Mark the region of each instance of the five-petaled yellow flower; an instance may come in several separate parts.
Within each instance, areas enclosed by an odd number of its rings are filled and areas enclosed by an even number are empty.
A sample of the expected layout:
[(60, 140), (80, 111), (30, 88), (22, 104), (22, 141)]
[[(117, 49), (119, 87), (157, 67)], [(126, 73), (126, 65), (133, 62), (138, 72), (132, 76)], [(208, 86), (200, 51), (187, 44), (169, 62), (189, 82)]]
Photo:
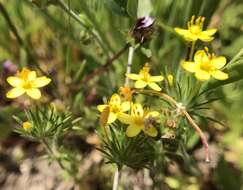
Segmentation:
[(121, 101), (121, 97), (117, 94), (113, 94), (110, 99), (110, 100), (107, 104), (99, 105), (98, 104), (97, 108), (101, 113), (108, 105), (109, 107), (109, 111), (108, 122), (106, 123), (110, 124), (114, 122), (117, 118), (119, 119), (120, 112), (121, 113), (128, 111), (130, 108), (130, 106), (131, 102), (127, 101), (123, 102)]
[(211, 76), (216, 79), (221, 80), (225, 80), (229, 78), (228, 74), (221, 71), (219, 70), (221, 69), (225, 66), (226, 62), (226, 58), (223, 56), (218, 56), (218, 57), (213, 54), (211, 54), (209, 53), (207, 48), (204, 49), (206, 50), (200, 50), (195, 53), (194, 58), (194, 62), (186, 61), (182, 62), (182, 67), (186, 70), (190, 72), (195, 73), (195, 77), (199, 80), (204, 81), (210, 79), (210, 75)]
[(183, 36), (186, 41), (194, 42), (199, 39), (200, 40), (206, 42), (212, 41), (214, 39), (213, 35), (216, 33), (217, 29), (208, 29), (204, 31), (203, 32), (203, 27), (205, 18), (200, 16), (196, 19), (195, 20), (195, 16), (192, 16), (191, 20), (187, 22), (188, 29), (184, 29), (176, 27), (175, 30), (179, 35)]
[(148, 64), (144, 64), (146, 65), (140, 70), (139, 74), (127, 74), (127, 77), (133, 80), (136, 80), (135, 84), (135, 88), (144, 88), (148, 85), (151, 88), (156, 91), (161, 91), (161, 89), (159, 85), (154, 82), (159, 82), (163, 80), (165, 78), (162, 76), (151, 76), (149, 72), (150, 72), (150, 66), (149, 68)]
[(142, 105), (138, 103), (136, 103), (132, 105), (131, 111), (131, 115), (125, 113), (121, 113), (119, 117), (119, 120), (124, 123), (129, 125), (126, 130), (126, 135), (129, 137), (134, 137), (136, 136), (142, 131), (146, 134), (152, 137), (156, 137), (158, 133), (157, 129), (153, 126), (154, 120), (156, 121), (156, 120), (159, 115), (159, 113), (155, 111), (149, 112), (148, 111), (143, 109)]
[(11, 76), (7, 78), (7, 82), (12, 86), (14, 87), (13, 89), (8, 92), (7, 91), (6, 97), (9, 98), (15, 98), (20, 96), (24, 94), (25, 93), (29, 96), (34, 99), (38, 99), (41, 97), (41, 93), (39, 89), (37, 89), (48, 85), (51, 81), (52, 80), (44, 76), (40, 77), (37, 77), (35, 71), (31, 71), (26, 68), (23, 68), (21, 72), (17, 72), (17, 75), (15, 76)]

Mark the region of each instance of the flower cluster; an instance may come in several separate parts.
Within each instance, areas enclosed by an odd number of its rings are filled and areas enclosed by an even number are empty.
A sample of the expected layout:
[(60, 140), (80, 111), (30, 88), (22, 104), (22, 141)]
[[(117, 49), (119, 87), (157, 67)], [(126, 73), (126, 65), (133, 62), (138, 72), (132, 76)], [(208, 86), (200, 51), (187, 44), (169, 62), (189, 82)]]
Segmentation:
[(183, 29), (176, 27), (175, 29), (176, 33), (177, 33), (183, 37), (186, 41), (192, 42), (192, 46), (190, 54), (194, 55), (194, 59), (190, 60), (182, 61), (182, 66), (185, 70), (190, 72), (195, 73), (195, 76), (198, 80), (203, 81), (209, 80), (211, 76), (216, 79), (219, 80), (225, 80), (229, 78), (228, 74), (221, 71), (221, 70), (226, 64), (226, 58), (222, 56), (217, 56), (214, 54), (209, 53), (209, 51), (207, 47), (206, 47), (202, 50), (198, 50), (195, 54), (194, 53), (195, 44), (198, 39), (204, 42), (209, 42), (213, 40), (214, 39), (213, 35), (216, 33), (217, 29), (208, 29), (204, 31), (203, 32), (203, 27), (205, 18), (200, 16), (196, 19), (195, 20), (195, 16), (192, 16), (191, 20), (187, 22), (188, 28), (189, 29)]
[[(123, 123), (128, 125), (126, 132), (127, 137), (133, 137), (138, 135), (142, 131), (147, 135), (152, 137), (156, 137), (158, 133), (157, 129), (153, 126), (157, 121), (158, 115), (159, 117), (159, 112), (153, 111), (149, 111), (148, 109), (144, 109), (140, 103), (133, 103), (132, 98), (133, 90), (128, 87), (120, 87), (120, 93), (125, 101), (122, 102), (122, 97), (117, 94), (113, 94), (107, 104), (99, 105), (98, 104), (97, 108), (100, 112), (104, 111), (106, 107), (109, 107), (109, 113), (108, 117), (107, 124), (110, 124), (117, 120), (117, 119)], [(162, 76), (151, 76), (150, 71), (150, 67), (146, 64), (139, 72), (139, 74), (127, 74), (128, 78), (136, 81), (134, 87), (139, 89), (144, 88), (148, 86), (155, 91), (161, 91), (161, 87), (155, 83), (161, 81), (165, 78)], [(172, 79), (170, 75), (170, 82)], [(125, 113), (129, 111), (129, 114)]]

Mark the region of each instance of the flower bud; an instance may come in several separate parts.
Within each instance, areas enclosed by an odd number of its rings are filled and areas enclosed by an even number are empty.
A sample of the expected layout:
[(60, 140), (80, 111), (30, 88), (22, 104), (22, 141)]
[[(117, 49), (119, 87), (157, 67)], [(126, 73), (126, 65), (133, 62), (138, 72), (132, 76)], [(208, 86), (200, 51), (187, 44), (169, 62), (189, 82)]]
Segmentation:
[(155, 20), (151, 17), (147, 16), (139, 18), (138, 18), (136, 23), (132, 31), (132, 35), (135, 39), (135, 42), (138, 43), (142, 43), (152, 34), (153, 30), (153, 25)]

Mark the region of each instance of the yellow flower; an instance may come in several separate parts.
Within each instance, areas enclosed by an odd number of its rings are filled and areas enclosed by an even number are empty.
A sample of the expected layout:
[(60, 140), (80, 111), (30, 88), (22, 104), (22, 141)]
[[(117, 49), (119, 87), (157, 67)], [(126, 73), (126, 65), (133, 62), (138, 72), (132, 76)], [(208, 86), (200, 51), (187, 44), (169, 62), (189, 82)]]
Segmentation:
[(97, 108), (101, 113), (108, 105), (109, 107), (109, 111), (108, 122), (106, 123), (110, 124), (114, 122), (118, 117), (119, 114), (128, 111), (130, 108), (130, 103), (129, 101), (121, 102), (121, 97), (117, 94), (113, 94), (110, 99), (110, 100), (107, 104), (99, 105), (98, 104)]
[(225, 66), (226, 62), (226, 58), (223, 56), (218, 56), (218, 57), (213, 54), (211, 54), (209, 53), (207, 48), (204, 49), (206, 50), (200, 50), (196, 52), (194, 58), (194, 62), (187, 61), (183, 61), (182, 63), (182, 67), (186, 70), (190, 72), (195, 73), (195, 76), (197, 79), (202, 81), (209, 80), (211, 76), (216, 79), (219, 80), (225, 80), (229, 78), (228, 74), (221, 71), (219, 70), (221, 69)]
[(15, 98), (20, 96), (24, 94), (25, 93), (29, 96), (34, 99), (38, 99), (41, 97), (41, 93), (39, 89), (38, 88), (48, 85), (51, 81), (52, 80), (44, 76), (42, 77), (37, 77), (35, 71), (31, 71), (25, 68), (23, 68), (22, 71), (17, 73), (17, 76), (11, 76), (7, 78), (7, 82), (12, 86), (14, 87), (13, 89), (8, 92), (7, 91), (6, 97), (9, 98)]
[(151, 76), (149, 72), (150, 70), (150, 66), (149, 68), (148, 64), (144, 64), (146, 65), (140, 70), (139, 74), (127, 74), (127, 77), (133, 80), (136, 80), (135, 84), (135, 88), (144, 88), (148, 85), (151, 88), (156, 91), (161, 91), (161, 87), (154, 82), (159, 82), (163, 80), (165, 78), (162, 76)]
[(31, 122), (25, 121), (27, 122), (24, 122), (22, 126), (24, 129), (24, 130), (29, 131), (30, 131), (32, 127), (30, 123)]
[(153, 126), (153, 121), (157, 121), (155, 120), (159, 115), (159, 113), (155, 111), (151, 112), (149, 112), (143, 109), (141, 104), (135, 103), (137, 104), (133, 104), (131, 110), (131, 115), (124, 113), (120, 114), (119, 116), (119, 120), (124, 123), (129, 125), (126, 130), (126, 134), (128, 137), (132, 137), (136, 136), (142, 131), (146, 134), (153, 137), (156, 137), (158, 133), (157, 129)]
[(211, 41), (215, 38), (212, 36), (216, 33), (217, 29), (208, 29), (204, 31), (203, 32), (203, 27), (205, 18), (200, 16), (196, 19), (195, 20), (195, 16), (192, 16), (190, 21), (188, 21), (187, 26), (188, 24), (188, 29), (184, 29), (176, 27), (175, 30), (179, 35), (183, 36), (186, 41), (193, 41), (191, 42), (198, 40), (198, 39), (202, 41), (207, 42)]

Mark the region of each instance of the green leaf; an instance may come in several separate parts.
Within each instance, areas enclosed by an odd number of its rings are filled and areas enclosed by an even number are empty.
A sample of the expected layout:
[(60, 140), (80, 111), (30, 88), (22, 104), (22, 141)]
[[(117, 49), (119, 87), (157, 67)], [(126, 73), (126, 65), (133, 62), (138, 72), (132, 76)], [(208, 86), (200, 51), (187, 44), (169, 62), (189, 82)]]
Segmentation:
[(138, 0), (128, 0), (127, 3), (127, 10), (128, 14), (131, 18), (135, 20), (137, 17), (138, 4)]
[(215, 88), (229, 84), (240, 80), (243, 79), (243, 73), (242, 75), (243, 69), (243, 49), (241, 49), (237, 55), (229, 62), (225, 69), (225, 70), (229, 75), (229, 79), (221, 81), (219, 80), (215, 80), (213, 79), (211, 80), (202, 87), (202, 91), (205, 92), (209, 90), (215, 89)]

